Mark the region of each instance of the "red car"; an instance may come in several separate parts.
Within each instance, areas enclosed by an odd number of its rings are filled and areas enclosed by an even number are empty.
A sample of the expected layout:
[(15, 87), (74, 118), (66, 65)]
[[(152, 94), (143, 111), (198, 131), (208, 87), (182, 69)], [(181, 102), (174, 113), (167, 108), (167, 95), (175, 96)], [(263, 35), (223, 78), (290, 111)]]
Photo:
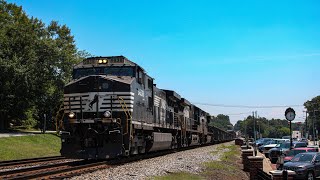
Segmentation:
[(286, 155), (284, 159), (284, 163), (288, 162), (289, 161), (296, 155), (300, 153), (309, 152), (317, 152), (317, 149), (308, 147), (302, 147), (298, 148), (295, 148), (289, 151)]

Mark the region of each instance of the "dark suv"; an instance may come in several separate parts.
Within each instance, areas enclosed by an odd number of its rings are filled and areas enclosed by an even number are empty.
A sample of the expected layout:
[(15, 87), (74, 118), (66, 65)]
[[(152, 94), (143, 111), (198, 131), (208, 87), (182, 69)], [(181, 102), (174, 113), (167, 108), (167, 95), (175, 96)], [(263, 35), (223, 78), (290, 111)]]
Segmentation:
[(291, 161), (288, 162), (284, 164), (283, 169), (286, 170), (291, 170), (296, 172), (295, 180), (296, 179), (305, 179), (312, 180), (316, 177), (320, 175), (320, 153), (316, 152), (309, 152), (305, 153), (301, 153), (294, 156)]

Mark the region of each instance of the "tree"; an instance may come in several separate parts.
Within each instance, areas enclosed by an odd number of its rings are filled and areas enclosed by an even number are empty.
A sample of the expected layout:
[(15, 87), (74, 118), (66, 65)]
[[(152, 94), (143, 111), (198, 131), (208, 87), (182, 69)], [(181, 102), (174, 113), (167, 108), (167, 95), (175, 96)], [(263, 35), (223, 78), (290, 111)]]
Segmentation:
[[(258, 117), (260, 118), (255, 118), (256, 123), (256, 131), (261, 133), (263, 138), (264, 137), (277, 138), (281, 138), (282, 136), (286, 136), (290, 135), (290, 131), (288, 122), (287, 120), (275, 119), (267, 119), (264, 117)], [(236, 123), (235, 128), (235, 129), (240, 130), (242, 134), (246, 134), (250, 137), (254, 137), (254, 125), (252, 116), (248, 116), (245, 120), (240, 120)], [(293, 122), (292, 125), (292, 129), (295, 130), (299, 130), (299, 124)]]
[[(317, 96), (313, 98), (312, 99), (305, 102), (304, 105), (307, 110), (308, 114), (308, 128), (307, 130), (310, 135), (312, 135), (314, 134), (313, 127), (315, 128), (315, 132), (316, 134), (316, 130), (320, 131), (320, 96)], [(314, 121), (314, 126), (313, 124)]]
[(211, 122), (210, 121), (210, 125), (212, 125), (221, 129), (226, 130), (231, 130), (233, 129), (233, 125), (230, 122), (229, 116), (221, 114), (220, 114), (218, 115), (216, 116), (218, 117), (214, 117), (213, 115)]
[(71, 75), (72, 65), (80, 61), (85, 52), (78, 51), (75, 45), (74, 39), (69, 28), (65, 25), (59, 25), (57, 21), (53, 21), (47, 26), (40, 20), (33, 17), (29, 18), (20, 6), (0, 0), (0, 80), (1, 84), (0, 89), (0, 111), (4, 119), (9, 120), (21, 125), (28, 120), (35, 120), (39, 121), (44, 113), (49, 114), (54, 114), (60, 104), (63, 97), (63, 88), (65, 83), (70, 80)]

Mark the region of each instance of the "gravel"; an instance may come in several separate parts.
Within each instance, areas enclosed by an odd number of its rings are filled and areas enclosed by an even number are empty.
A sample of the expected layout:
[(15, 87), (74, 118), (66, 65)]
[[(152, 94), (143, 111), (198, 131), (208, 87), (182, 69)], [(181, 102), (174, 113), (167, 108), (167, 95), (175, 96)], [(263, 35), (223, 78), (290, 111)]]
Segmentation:
[[(215, 154), (209, 152), (217, 151), (217, 147), (221, 146), (221, 144), (216, 144), (218, 145), (214, 145), (178, 152), (162, 156), (129, 163), (106, 169), (97, 171), (92, 173), (84, 174), (80, 176), (73, 177), (72, 180), (93, 179), (123, 180), (132, 179), (138, 180), (150, 178), (153, 176), (159, 176), (164, 175), (168, 173), (175, 172), (187, 172), (197, 174), (205, 169), (201, 163), (215, 160), (219, 160), (220, 157), (223, 152), (229, 150), (227, 149), (220, 150)], [(233, 142), (224, 143), (224, 144), (229, 144)]]

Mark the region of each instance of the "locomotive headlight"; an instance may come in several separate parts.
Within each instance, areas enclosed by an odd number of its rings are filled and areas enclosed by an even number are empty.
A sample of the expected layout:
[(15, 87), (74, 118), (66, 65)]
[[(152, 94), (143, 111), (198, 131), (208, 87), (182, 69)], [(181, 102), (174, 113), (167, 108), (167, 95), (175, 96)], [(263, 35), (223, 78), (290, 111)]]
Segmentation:
[(98, 59), (98, 63), (101, 63), (99, 64), (103, 63), (103, 61), (101, 58), (99, 61)]
[(70, 112), (68, 116), (70, 117), (68, 118), (74, 118), (75, 117), (75, 113), (74, 112)]
[(109, 111), (105, 111), (103, 115), (105, 115), (103, 116), (107, 118), (111, 117), (111, 112)]
[(103, 59), (103, 63), (107, 63), (107, 60), (105, 59)]

